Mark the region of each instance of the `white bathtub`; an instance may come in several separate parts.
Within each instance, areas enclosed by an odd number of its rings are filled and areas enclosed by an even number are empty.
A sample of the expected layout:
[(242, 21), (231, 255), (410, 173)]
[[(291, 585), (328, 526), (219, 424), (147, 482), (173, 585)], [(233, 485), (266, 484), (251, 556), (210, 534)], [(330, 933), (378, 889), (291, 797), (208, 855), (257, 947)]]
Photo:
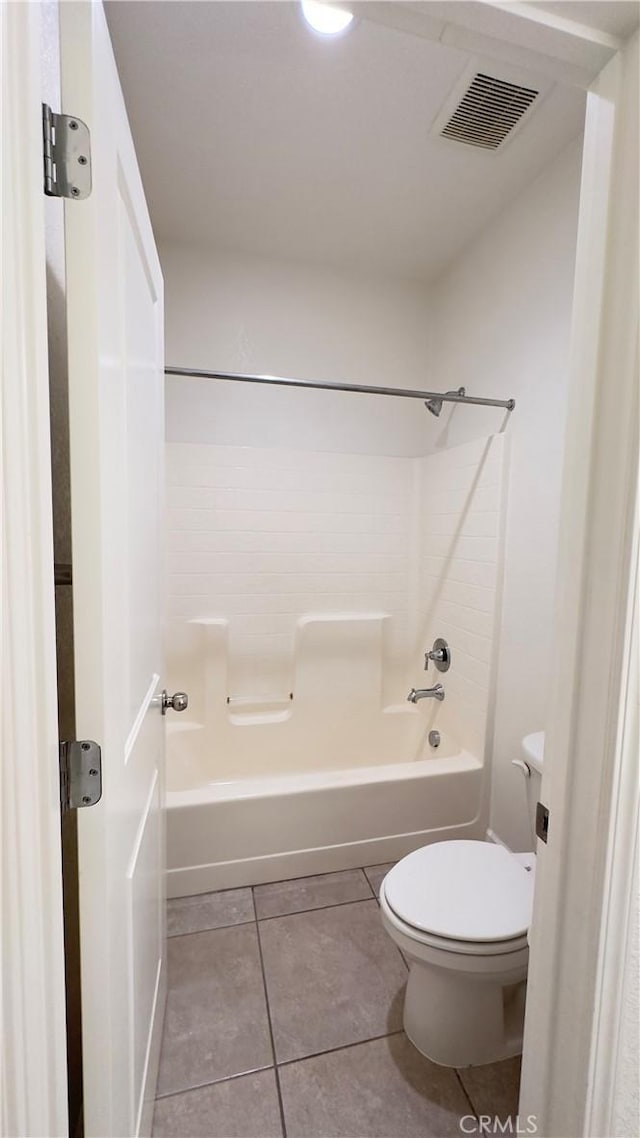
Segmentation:
[[(395, 696), (387, 689), (392, 668), (387, 652), (391, 617), (385, 612), (307, 614), (297, 620), (291, 682), (277, 699), (255, 698), (234, 689), (228, 674), (232, 657), (226, 618), (209, 618), (174, 627), (170, 642), (174, 671), (168, 682), (186, 686), (190, 696), (188, 716), (174, 716), (167, 725), (168, 891), (172, 897), (386, 862), (435, 839), (483, 836), (483, 759), (458, 745), (452, 730), (462, 709), (456, 700), (407, 703), (402, 679), (396, 683)], [(426, 742), (430, 729), (440, 730), (442, 743), (436, 751)]]
[(439, 749), (415, 760), (273, 776), (206, 781), (206, 768), (189, 755), (188, 731), (181, 731), (169, 755), (167, 802), (168, 896), (174, 897), (386, 862), (430, 842), (454, 837), (481, 838), (482, 832), (483, 763), (445, 735)]

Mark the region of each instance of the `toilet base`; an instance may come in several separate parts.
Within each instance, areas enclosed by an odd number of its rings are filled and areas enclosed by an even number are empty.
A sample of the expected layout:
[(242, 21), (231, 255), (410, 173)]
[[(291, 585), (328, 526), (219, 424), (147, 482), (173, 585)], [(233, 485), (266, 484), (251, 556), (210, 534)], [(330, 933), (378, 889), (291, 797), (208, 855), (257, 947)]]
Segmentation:
[(420, 961), (412, 961), (404, 1004), (404, 1026), (406, 1034), (418, 1051), (437, 1064), (457, 1068), (485, 1065), (520, 1054), (522, 1049), (526, 987), (526, 980), (520, 979), (510, 983), (498, 983), (494, 977), (465, 977), (458, 972), (453, 974)]

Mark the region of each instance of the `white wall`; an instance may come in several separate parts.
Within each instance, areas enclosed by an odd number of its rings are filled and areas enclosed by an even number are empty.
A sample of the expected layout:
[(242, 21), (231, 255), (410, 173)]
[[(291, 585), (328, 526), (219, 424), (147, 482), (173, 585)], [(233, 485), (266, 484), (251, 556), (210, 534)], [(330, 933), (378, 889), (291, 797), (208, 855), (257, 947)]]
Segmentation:
[[(301, 265), (168, 244), (160, 248), (166, 291), (166, 363), (188, 367), (411, 388), (428, 387), (431, 352), (431, 330), (426, 288), (410, 283), (342, 273)], [(170, 440), (263, 446), (268, 423), (268, 445), (352, 453), (423, 454), (434, 434), (431, 416), (416, 401), (319, 392), (170, 379), (167, 384), (167, 421)]]
[[(448, 387), (465, 385), (469, 394), (516, 398), (517, 406), (506, 426), (512, 448), (506, 533), (504, 594), (499, 649), (491, 811), (491, 826), (512, 848), (523, 849), (531, 844), (521, 775), (510, 763), (518, 755), (521, 736), (545, 726), (548, 693), (547, 676), (554, 649), (551, 637), (556, 564), (558, 520), (564, 441), (572, 296), (581, 150), (576, 143), (539, 178), (466, 252), (433, 287), (434, 371)], [(495, 429), (496, 412), (456, 408), (443, 424), (439, 447), (474, 438), (479, 429)]]

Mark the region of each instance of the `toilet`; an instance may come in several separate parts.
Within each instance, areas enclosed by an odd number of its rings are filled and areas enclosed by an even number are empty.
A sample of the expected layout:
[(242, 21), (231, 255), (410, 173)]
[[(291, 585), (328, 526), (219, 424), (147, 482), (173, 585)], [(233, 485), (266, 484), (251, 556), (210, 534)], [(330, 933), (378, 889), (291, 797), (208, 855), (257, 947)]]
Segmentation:
[[(379, 893), (383, 926), (405, 956), (410, 969), (404, 1004), (404, 1025), (407, 1035), (419, 1051), (437, 1064), (453, 1067), (484, 1065), (519, 1054), (522, 1048), (528, 955), (528, 933), (532, 909), (535, 872), (535, 853), (514, 854), (500, 844), (475, 840), (453, 840), (430, 844), (407, 855), (386, 874)], [(526, 776), (530, 815), (537, 801), (542, 766), (543, 732), (523, 739), (523, 759), (516, 762)]]

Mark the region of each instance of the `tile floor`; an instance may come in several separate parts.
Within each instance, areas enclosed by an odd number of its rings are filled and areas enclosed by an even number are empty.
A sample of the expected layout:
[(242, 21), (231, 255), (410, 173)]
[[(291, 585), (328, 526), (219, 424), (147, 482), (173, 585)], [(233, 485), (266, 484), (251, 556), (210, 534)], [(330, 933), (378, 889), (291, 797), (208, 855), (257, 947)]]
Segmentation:
[(459, 1122), (463, 1115), (517, 1115), (520, 1060), (458, 1071), (437, 1067), (419, 1054), (402, 1033), (402, 1006), (407, 970), (402, 956), (382, 928), (376, 897), (390, 864), (173, 900), (168, 903), (169, 989), (153, 1128), (154, 1138), (438, 1138), (462, 1134)]

